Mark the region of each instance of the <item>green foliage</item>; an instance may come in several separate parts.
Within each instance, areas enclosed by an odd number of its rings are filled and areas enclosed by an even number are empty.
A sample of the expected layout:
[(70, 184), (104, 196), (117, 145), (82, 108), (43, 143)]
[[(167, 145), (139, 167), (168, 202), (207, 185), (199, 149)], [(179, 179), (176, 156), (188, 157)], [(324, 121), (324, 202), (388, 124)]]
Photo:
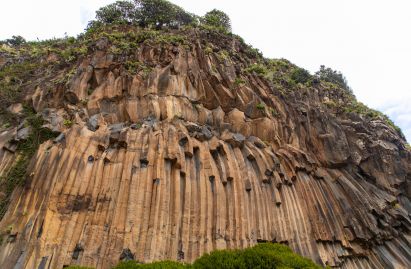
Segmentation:
[(253, 64), (244, 70), (245, 72), (250, 73), (255, 73), (259, 75), (266, 75), (268, 71), (267, 69), (264, 65), (260, 64)]
[(230, 269), (245, 268), (243, 269), (254, 268), (266, 269), (273, 268), (294, 268), (319, 269), (320, 267), (310, 260), (295, 254), (286, 246), (278, 244), (264, 243), (242, 250), (224, 250), (214, 251), (210, 254), (206, 254), (194, 262), (192, 268), (211, 269)]
[(85, 267), (81, 266), (72, 265), (68, 267), (63, 268), (66, 269), (94, 269), (90, 267)]
[(74, 76), (77, 70), (75, 66), (73, 66), (70, 70), (66, 71), (61, 77), (55, 78), (52, 82), (66, 86), (68, 86), (71, 80)]
[(400, 136), (403, 136), (401, 129), (397, 126), (395, 124), (388, 116), (379, 111), (370, 108), (365, 105), (364, 104), (353, 99), (352, 101), (347, 103), (342, 107), (344, 112), (349, 113), (356, 113), (362, 115), (363, 115), (372, 119), (378, 119), (378, 118), (382, 120), (388, 125), (394, 129)]
[(315, 73), (316, 77), (317, 77), (321, 80), (333, 83), (337, 85), (350, 92), (351, 92), (351, 90), (344, 75), (340, 72), (327, 67), (327, 69), (324, 65), (320, 65), (320, 70)]
[(27, 80), (33, 76), (35, 72), (39, 67), (39, 65), (28, 61), (23, 61), (23, 62), (12, 64), (7, 66), (0, 70), (0, 115), (7, 115), (7, 107), (23, 99), (24, 95), (23, 88)]
[(125, 64), (125, 68), (131, 75), (135, 75), (139, 73), (139, 72), (143, 72), (142, 73), (145, 78), (152, 70), (152, 68), (138, 61), (127, 61)]
[(217, 250), (204, 255), (195, 261), (192, 265), (169, 261), (156, 262), (148, 264), (140, 264), (134, 261), (122, 262), (113, 269), (164, 269), (168, 268), (175, 269), (191, 268), (196, 269), (252, 269), (256, 268), (263, 269), (271, 269), (280, 268), (284, 269), (288, 268), (303, 269), (319, 269), (322, 268), (310, 260), (293, 253), (289, 247), (280, 244), (266, 243), (262, 243), (250, 248), (239, 250)]
[(73, 123), (71, 120), (67, 119), (66, 118), (63, 122), (64, 126), (69, 127), (70, 127), (74, 124)]
[(0, 186), (4, 191), (5, 197), (0, 202), (0, 219), (3, 217), (7, 209), (10, 197), (16, 186), (21, 186), (25, 181), (26, 171), (32, 158), (40, 145), (46, 141), (55, 137), (57, 135), (48, 129), (42, 127), (43, 123), (43, 119), (39, 116), (33, 114), (29, 111), (26, 119), (27, 121), (27, 125), (31, 127), (31, 131), (28, 138), (23, 141), (20, 141), (17, 146), (17, 158), (14, 164), (8, 172), (3, 177), (0, 182), (2, 182)]
[(303, 84), (308, 82), (311, 78), (311, 77), (310, 73), (306, 70), (302, 68), (296, 68), (292, 71), (291, 75), (291, 79), (296, 83), (303, 83)]
[(177, 27), (190, 24), (194, 22), (194, 16), (186, 12), (180, 7), (171, 3), (171, 2), (164, 0), (135, 0), (136, 5), (137, 9), (139, 25), (142, 26), (154, 26), (158, 28), (162, 28), (162, 26), (166, 25), (174, 27)]
[[(193, 264), (188, 264), (172, 261), (163, 261), (144, 264), (134, 261), (127, 261), (119, 263), (114, 269), (190, 269), (188, 268), (197, 269), (252, 269), (256, 268), (261, 269), (321, 269), (321, 267), (310, 260), (296, 254), (287, 246), (275, 243), (262, 243), (250, 248), (230, 250), (216, 250), (208, 254), (205, 254), (194, 262)], [(68, 267), (71, 269), (83, 269), (83, 267)]]
[(337, 107), (337, 103), (335, 101), (331, 100), (325, 100), (327, 101), (323, 101), (323, 105), (324, 103), (327, 107), (331, 108), (335, 108)]
[(278, 117), (279, 115), (279, 114), (274, 108), (270, 107), (268, 108), (270, 112), (273, 117)]
[(165, 269), (180, 269), (189, 268), (190, 266), (188, 265), (173, 261), (165, 261), (155, 262), (148, 264), (140, 264), (134, 261), (129, 261), (125, 262), (121, 262), (120, 264), (113, 268), (114, 269)]
[(226, 32), (231, 32), (231, 21), (228, 15), (222, 11), (215, 9), (213, 9), (213, 10), (206, 13), (201, 19), (202, 23), (206, 25), (211, 26)]
[(3, 128), (7, 129), (7, 128), (11, 127), (11, 124), (8, 122), (7, 122), (3, 124), (2, 127)]
[(190, 43), (185, 36), (168, 32), (148, 29), (143, 29), (133, 28), (126, 30), (121, 30), (110, 27), (101, 26), (100, 30), (98, 31), (87, 32), (86, 35), (88, 39), (93, 40), (97, 40), (104, 37), (108, 39), (110, 43), (109, 52), (115, 55), (120, 55), (127, 56), (131, 54), (140, 47), (141, 43), (153, 45), (157, 44), (166, 45), (181, 45), (186, 46), (190, 45)]
[(261, 51), (257, 48), (252, 47), (251, 45), (247, 45), (245, 53), (248, 57), (255, 59), (263, 59), (263, 56)]
[(204, 53), (207, 54), (211, 54), (213, 51), (212, 47), (208, 46), (206, 46), (205, 50), (204, 48)]
[(96, 21), (91, 21), (88, 26), (89, 31), (103, 24), (129, 24), (138, 25), (144, 27), (154, 27), (159, 29), (166, 25), (170, 27), (178, 27), (195, 23), (196, 17), (180, 7), (166, 0), (134, 0), (133, 2), (129, 1), (118, 1), (101, 8), (96, 13)]
[(96, 11), (96, 19), (100, 22), (107, 24), (117, 23), (120, 24), (129, 24), (133, 23), (137, 20), (137, 16), (135, 4), (131, 2), (127, 1), (116, 1), (116, 2), (103, 7)]
[(236, 77), (235, 81), (234, 82), (235, 86), (237, 86), (237, 87), (242, 85), (245, 84), (245, 80), (239, 77)]
[(219, 61), (223, 62), (229, 59), (229, 55), (228, 51), (223, 49), (224, 50), (220, 50), (217, 55), (217, 57), (219, 60)]
[(265, 109), (265, 105), (262, 103), (260, 103), (256, 105), (256, 108), (260, 110), (264, 110)]
[(22, 36), (18, 35), (17, 36), (13, 35), (12, 38), (4, 40), (5, 41), (0, 41), (0, 44), (6, 44), (10, 46), (18, 46), (22, 45), (26, 43), (26, 41)]

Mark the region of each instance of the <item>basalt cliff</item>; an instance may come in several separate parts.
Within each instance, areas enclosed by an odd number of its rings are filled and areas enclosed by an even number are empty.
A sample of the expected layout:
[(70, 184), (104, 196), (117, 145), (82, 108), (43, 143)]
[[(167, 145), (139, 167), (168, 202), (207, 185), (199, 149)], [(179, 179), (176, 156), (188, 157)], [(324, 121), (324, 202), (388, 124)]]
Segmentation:
[(217, 249), (244, 248), (262, 242), (281, 242), (321, 265), (339, 268), (411, 268), (411, 153), (402, 134), (382, 115), (358, 103), (350, 91), (314, 77), (302, 82), (290, 75), (300, 68), (287, 61), (266, 59), (236, 36), (208, 29), (152, 30), (121, 26), (85, 34), (77, 39), (64, 39), (25, 45), (15, 48), (3, 46), (0, 55), (0, 77), (3, 89), (12, 91), (12, 84), (20, 88), (11, 100), (2, 92), (2, 125), (0, 135), (0, 177), (1, 223), (0, 268), (60, 268), (73, 264), (106, 269), (128, 256), (144, 262), (166, 259), (191, 262), (204, 253)]

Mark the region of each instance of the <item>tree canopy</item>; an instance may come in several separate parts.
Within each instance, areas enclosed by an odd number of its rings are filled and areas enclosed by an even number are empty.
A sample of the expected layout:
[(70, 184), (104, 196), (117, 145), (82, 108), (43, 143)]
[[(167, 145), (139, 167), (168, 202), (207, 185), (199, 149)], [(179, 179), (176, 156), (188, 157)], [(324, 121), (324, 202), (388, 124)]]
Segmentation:
[(222, 11), (215, 9), (205, 14), (205, 16), (201, 18), (184, 10), (184, 9), (166, 0), (135, 0), (131, 1), (125, 0), (121, 0), (103, 7), (96, 11), (96, 21), (89, 22), (89, 27), (90, 27), (96, 24), (129, 24), (138, 25), (142, 27), (150, 27), (161, 28), (164, 26), (173, 27), (177, 28), (184, 25), (197, 24), (199, 23), (217, 28), (229, 32), (231, 31), (231, 22), (229, 16)]
[(127, 1), (118, 1), (108, 5), (99, 9), (96, 13), (96, 19), (101, 22), (106, 24), (117, 23), (129, 23), (127, 24), (133, 23), (136, 19), (136, 13), (135, 4), (131, 2)]
[(321, 64), (320, 68), (321, 69), (314, 74), (319, 78), (319, 79), (336, 84), (343, 88), (343, 89), (347, 90), (351, 92), (351, 88), (348, 85), (348, 83), (344, 75), (340, 72), (332, 69)]
[(118, 1), (101, 8), (96, 13), (96, 18), (97, 22), (107, 24), (135, 24), (144, 27), (152, 26), (153, 27), (160, 28), (165, 25), (173, 27), (177, 27), (190, 24), (195, 21), (195, 16), (187, 12), (180, 7), (166, 0), (135, 0), (133, 1)]
[(27, 42), (26, 41), (22, 36), (18, 35), (17, 36), (13, 35), (12, 38), (4, 40), (5, 41), (0, 41), (0, 45), (2, 44), (6, 44), (10, 46), (18, 46), (23, 44)]
[(231, 21), (228, 15), (222, 11), (215, 9), (213, 9), (213, 10), (206, 13), (202, 20), (204, 24), (223, 29), (226, 31), (231, 32)]

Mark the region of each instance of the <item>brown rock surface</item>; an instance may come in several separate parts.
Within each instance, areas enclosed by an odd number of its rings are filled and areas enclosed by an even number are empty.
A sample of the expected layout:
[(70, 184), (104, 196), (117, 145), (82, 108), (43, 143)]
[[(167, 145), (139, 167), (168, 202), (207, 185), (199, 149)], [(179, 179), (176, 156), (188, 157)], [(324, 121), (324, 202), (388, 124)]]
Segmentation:
[[(136, 59), (152, 67), (148, 74), (131, 75), (123, 67), (124, 60), (97, 46), (94, 52), (77, 63), (77, 72), (63, 92), (48, 103), (40, 88), (33, 89), (33, 104), (38, 113), (42, 112), (50, 129), (65, 133), (57, 142), (46, 142), (38, 150), (31, 162), (26, 184), (13, 192), (8, 210), (0, 223), (1, 231), (12, 225), (14, 240), (4, 240), (0, 247), (0, 268), (38, 268), (41, 262), (47, 268), (61, 268), (65, 265), (78, 264), (100, 268), (111, 268), (126, 254), (140, 261), (168, 259), (190, 262), (204, 253), (216, 249), (248, 247), (262, 241), (284, 242), (297, 252), (321, 264), (341, 268), (409, 268), (411, 261), (411, 202), (411, 156), (402, 137), (391, 127), (381, 121), (348, 114), (336, 115), (321, 103), (326, 98), (335, 99), (332, 94), (319, 88), (282, 94), (265, 79), (255, 74), (244, 74), (239, 71), (253, 60), (242, 55), (242, 47), (236, 40), (219, 40), (218, 47), (233, 50), (238, 56), (221, 61), (215, 54), (205, 54), (202, 33), (193, 31), (190, 37), (195, 39), (190, 48), (174, 45), (154, 46), (143, 44), (134, 52)], [(7, 145), (13, 136), (10, 130), (0, 132), (0, 175), (6, 172), (16, 158)], [(73, 126), (62, 126), (62, 118), (72, 117)], [(245, 83), (235, 86), (235, 78), (241, 76)], [(277, 110), (276, 116), (269, 113), (269, 107)], [(261, 103), (265, 105), (264, 111), (255, 106)]]

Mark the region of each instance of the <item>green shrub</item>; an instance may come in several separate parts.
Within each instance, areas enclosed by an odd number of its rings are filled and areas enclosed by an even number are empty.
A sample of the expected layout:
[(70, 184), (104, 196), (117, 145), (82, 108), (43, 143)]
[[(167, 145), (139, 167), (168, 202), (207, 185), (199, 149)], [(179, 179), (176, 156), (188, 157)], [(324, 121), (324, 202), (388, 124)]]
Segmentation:
[(401, 129), (386, 115), (379, 111), (370, 108), (365, 105), (364, 104), (353, 99), (351, 102), (347, 102), (342, 108), (344, 112), (349, 113), (355, 113), (374, 119), (380, 118), (382, 120), (389, 126), (393, 128), (399, 135), (403, 137), (404, 136)]
[(187, 12), (182, 8), (166, 0), (134, 0), (133, 2), (129, 1), (118, 1), (101, 8), (96, 13), (96, 21), (90, 21), (86, 30), (95, 32), (94, 31), (103, 24), (129, 24), (138, 25), (144, 27), (152, 26), (157, 28), (161, 28), (165, 25), (173, 27), (177, 27), (185, 25), (189, 25), (195, 23), (196, 17), (193, 15)]
[(295, 82), (298, 83), (303, 83), (303, 84), (307, 82), (311, 79), (311, 77), (310, 73), (306, 70), (302, 68), (296, 68), (292, 71), (291, 75), (291, 79)]
[(204, 255), (193, 263), (192, 267), (200, 269), (234, 269), (241, 268), (248, 269), (257, 268), (264, 269), (287, 268), (294, 268), (317, 269), (322, 268), (310, 260), (293, 253), (289, 247), (279, 244), (263, 243), (243, 250), (218, 250)]
[(39, 116), (31, 114), (33, 112), (25, 112), (29, 114), (27, 118), (27, 125), (31, 127), (31, 131), (27, 139), (20, 142), (17, 146), (17, 158), (14, 164), (7, 173), (3, 176), (4, 178), (0, 180), (0, 188), (4, 191), (5, 197), (0, 202), (0, 221), (6, 212), (10, 197), (15, 187), (21, 185), (25, 182), (27, 169), (32, 158), (40, 145), (44, 142), (55, 137), (57, 135), (48, 129), (42, 127), (43, 123), (43, 119)]
[(134, 75), (139, 74), (137, 73), (141, 72), (143, 77), (147, 77), (148, 75), (152, 70), (152, 68), (138, 61), (127, 61), (125, 64), (125, 68), (128, 72), (129, 74)]
[(155, 262), (148, 264), (140, 264), (134, 261), (128, 261), (124, 262), (121, 262), (120, 264), (113, 268), (114, 269), (181, 269), (188, 268), (188, 266), (184, 264), (178, 262), (172, 261), (163, 261)]
[(23, 91), (25, 84), (29, 78), (31, 78), (36, 71), (41, 67), (37, 64), (26, 61), (23, 62), (12, 64), (5, 67), (0, 70), (0, 114), (4, 115), (7, 114), (7, 107), (14, 103), (21, 102), (24, 98), (24, 93)]
[(237, 76), (234, 82), (234, 83), (236, 86), (240, 86), (244, 84), (245, 84), (245, 80), (241, 79), (243, 78), (238, 77)]
[(337, 85), (350, 92), (352, 91), (350, 87), (349, 87), (346, 79), (342, 73), (340, 72), (327, 67), (327, 69), (324, 65), (320, 65), (320, 70), (315, 73), (315, 76), (319, 78), (321, 80), (333, 83)]
[(74, 124), (73, 123), (71, 120), (67, 119), (66, 118), (63, 122), (64, 126), (69, 127), (70, 127)]
[(231, 21), (228, 15), (222, 11), (216, 9), (212, 9), (214, 10), (207, 12), (203, 18), (201, 18), (201, 22), (206, 25), (211, 26), (226, 32), (231, 32)]
[(204, 53), (207, 54), (211, 54), (213, 51), (212, 47), (208, 46), (204, 49)]
[(223, 62), (229, 59), (229, 53), (225, 50), (220, 50), (218, 54), (217, 53), (217, 57), (221, 63), (222, 62)]
[(264, 110), (265, 109), (265, 105), (262, 103), (260, 103), (256, 105), (256, 108), (260, 110)]
[(63, 268), (66, 269), (94, 269), (90, 267), (85, 267), (81, 266), (72, 265), (68, 267)]
[(270, 107), (269, 106), (269, 110), (272, 116), (277, 117), (279, 116), (279, 114), (274, 108)]
[(0, 41), (0, 46), (3, 43), (12, 46), (18, 46), (22, 45), (26, 43), (26, 41), (23, 37), (19, 35), (15, 36), (13, 35), (11, 39), (7, 39), (3, 41)]
[[(229, 250), (216, 250), (210, 253), (204, 255), (199, 258), (192, 264), (185, 264), (173, 261), (163, 261), (146, 264), (141, 264), (135, 261), (128, 261), (119, 263), (114, 269), (187, 269), (191, 268), (196, 269), (252, 269), (256, 268), (261, 269), (320, 269), (321, 267), (308, 259), (293, 253), (291, 249), (284, 245), (273, 243), (262, 243), (250, 248)], [(70, 267), (70, 269), (81, 269), (78, 267)]]
[(268, 71), (266, 67), (264, 65), (258, 64), (254, 64), (244, 70), (245, 72), (250, 73), (255, 73), (259, 75), (266, 75)]
[(207, 254), (205, 254), (194, 262), (192, 267), (196, 269), (217, 269), (221, 268), (228, 269), (245, 268), (244, 265), (244, 261), (243, 261), (239, 250), (217, 250)]
[(108, 24), (115, 23), (123, 24), (121, 23), (127, 24), (135, 22), (137, 18), (137, 14), (135, 5), (131, 2), (127, 1), (116, 1), (116, 2), (103, 7), (96, 11), (96, 19), (100, 22)]

